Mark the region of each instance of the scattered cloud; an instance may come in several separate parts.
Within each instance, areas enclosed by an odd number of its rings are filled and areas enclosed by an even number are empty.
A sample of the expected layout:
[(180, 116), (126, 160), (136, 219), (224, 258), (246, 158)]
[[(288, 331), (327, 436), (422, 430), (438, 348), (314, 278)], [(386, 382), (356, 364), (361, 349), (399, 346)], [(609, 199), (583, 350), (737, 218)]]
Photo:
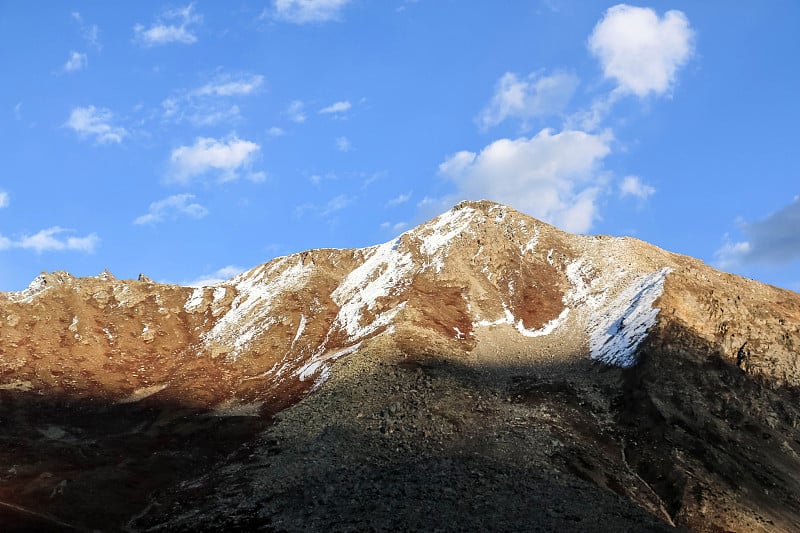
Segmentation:
[(69, 58), (65, 64), (64, 63), (63, 70), (66, 72), (76, 72), (82, 70), (88, 66), (88, 56), (84, 53), (80, 53), (72, 51)]
[(72, 231), (56, 226), (49, 228), (41, 230), (33, 235), (23, 235), (19, 240), (12, 240), (0, 235), (0, 249), (18, 248), (32, 250), (37, 253), (41, 253), (47, 251), (78, 251), (88, 253), (92, 253), (99, 243), (99, 239), (97, 235), (93, 233), (82, 237), (71, 236)]
[(5, 208), (9, 206), (10, 204), (10, 198), (8, 193), (4, 191), (0, 191), (0, 208)]
[(726, 268), (749, 264), (767, 264), (780, 265), (800, 260), (800, 196), (796, 196), (788, 205), (762, 219), (752, 222), (739, 222), (740, 231), (745, 235), (745, 240), (731, 243), (727, 235), (725, 244), (715, 253), (720, 268)]
[(21, 120), (22, 116), (22, 106), (23, 108), (22, 102), (18, 102), (14, 107), (13, 109), (15, 120)]
[(655, 188), (642, 182), (638, 176), (626, 176), (622, 181), (619, 188), (621, 197), (632, 196), (644, 200), (651, 196), (656, 192)]
[(523, 137), (515, 140), (500, 139), (483, 148), (479, 153), (465, 151), (457, 152), (439, 165), (439, 174), (457, 185), (459, 198), (486, 198), (513, 206), (532, 215), (572, 232), (587, 232), (597, 216), (596, 198), (606, 188), (605, 177), (600, 171), (601, 162), (610, 152), (611, 133), (607, 132), (595, 135), (580, 131), (567, 130), (555, 134), (548, 128), (529, 138)]
[(320, 109), (319, 114), (332, 114), (337, 115), (345, 113), (350, 110), (352, 106), (349, 101), (338, 101), (324, 108)]
[(134, 220), (134, 224), (140, 225), (155, 224), (168, 219), (174, 219), (180, 216), (185, 216), (196, 219), (204, 218), (208, 213), (208, 210), (203, 206), (193, 201), (195, 197), (193, 194), (178, 194), (163, 199), (150, 204), (149, 209), (147, 213), (138, 217)]
[(341, 11), (349, 4), (351, 0), (273, 0), (273, 17), (277, 20), (297, 24), (320, 23), (338, 20), (341, 18)]
[(216, 285), (224, 282), (244, 272), (244, 268), (233, 265), (228, 265), (215, 271), (215, 272), (203, 275), (193, 280), (181, 282), (181, 285), (191, 287), (203, 287)]
[(271, 137), (279, 137), (285, 135), (285, 131), (282, 128), (274, 126), (267, 130), (267, 135)]
[(238, 105), (231, 103), (232, 98), (254, 94), (259, 90), (263, 83), (265, 77), (255, 74), (245, 74), (234, 76), (227, 74), (219, 74), (214, 80), (196, 89), (177, 91), (171, 96), (162, 102), (162, 116), (164, 120), (176, 123), (188, 122), (196, 126), (206, 126), (235, 121), (240, 117), (240, 109)]
[(318, 185), (324, 181), (334, 181), (339, 179), (338, 175), (332, 172), (328, 172), (324, 174), (317, 174), (311, 175), (309, 179), (314, 185)]
[(96, 24), (92, 24), (90, 25), (85, 22), (82, 16), (79, 12), (72, 12), (71, 15), (73, 19), (77, 22), (80, 28), (83, 39), (90, 45), (98, 50), (102, 49), (102, 45), (99, 38), (100, 31)]
[(312, 213), (319, 217), (328, 217), (348, 207), (356, 201), (357, 197), (344, 194), (340, 194), (327, 201), (322, 207), (318, 204), (310, 202), (303, 203), (295, 208), (295, 213), (296, 217), (301, 218), (308, 213)]
[(128, 133), (123, 127), (112, 125), (113, 114), (109, 109), (103, 108), (98, 108), (91, 105), (86, 107), (77, 107), (72, 110), (69, 118), (65, 125), (73, 130), (82, 138), (92, 137), (100, 144), (120, 143)]
[(218, 139), (206, 137), (198, 137), (192, 146), (181, 146), (172, 150), (170, 160), (171, 168), (169, 176), (170, 180), (178, 183), (187, 184), (195, 178), (212, 172), (217, 174), (220, 182), (237, 180), (242, 172), (246, 172), (245, 177), (258, 181), (264, 180), (265, 175), (261, 172), (253, 173), (249, 171), (255, 158), (260, 150), (260, 146), (253, 142), (240, 139), (233, 135), (225, 139)]
[(692, 56), (694, 49), (694, 34), (684, 13), (676, 10), (667, 11), (662, 18), (652, 9), (621, 4), (609, 8), (595, 27), (588, 41), (589, 50), (600, 60), (605, 77), (616, 80), (618, 90), (626, 94), (633, 94), (642, 98), (652, 93), (662, 95), (669, 92), (675, 84), (677, 72)]
[(532, 73), (525, 77), (520, 78), (516, 73), (507, 72), (496, 82), (494, 94), (489, 104), (478, 116), (476, 120), (481, 129), (485, 131), (509, 118), (515, 118), (520, 119), (524, 122), (534, 118), (560, 114), (565, 109), (580, 81), (574, 74), (563, 72), (557, 72), (548, 76)]
[(398, 195), (398, 196), (389, 200), (386, 204), (387, 207), (391, 207), (396, 206), (407, 203), (412, 196), (412, 190), (407, 193)]
[(336, 147), (338, 151), (343, 152), (349, 152), (352, 148), (352, 144), (350, 140), (345, 136), (341, 136), (336, 139)]
[(306, 118), (305, 111), (305, 104), (300, 100), (295, 100), (290, 103), (287, 109), (286, 114), (290, 120), (297, 123), (301, 123), (305, 122)]
[(407, 228), (408, 224), (405, 222), (399, 222), (393, 223), (386, 221), (388, 222), (384, 222), (379, 226), (384, 230), (390, 231), (393, 233), (397, 233), (401, 232)]
[(192, 44), (197, 41), (194, 27), (202, 22), (203, 17), (194, 11), (194, 4), (191, 3), (185, 7), (167, 10), (163, 12), (161, 16), (146, 29), (144, 25), (138, 23), (134, 27), (134, 41), (146, 47), (150, 47), (173, 43)]
[(236, 78), (232, 78), (229, 76), (222, 77), (195, 90), (194, 94), (200, 96), (225, 96), (248, 95), (257, 91), (262, 85), (265, 77), (261, 75), (246, 75)]
[(345, 194), (340, 194), (327, 202), (320, 214), (323, 216), (327, 216), (343, 209), (352, 204), (356, 198)]

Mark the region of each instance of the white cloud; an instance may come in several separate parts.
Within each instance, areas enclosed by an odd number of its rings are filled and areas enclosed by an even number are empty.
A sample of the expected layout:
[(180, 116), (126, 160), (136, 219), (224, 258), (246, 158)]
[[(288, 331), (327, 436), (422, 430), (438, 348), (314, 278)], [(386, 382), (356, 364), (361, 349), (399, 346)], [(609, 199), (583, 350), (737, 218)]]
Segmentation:
[(9, 206), (10, 204), (10, 198), (8, 193), (4, 191), (0, 191), (0, 208), (5, 208)]
[(606, 183), (599, 169), (601, 162), (610, 152), (611, 133), (593, 134), (569, 130), (554, 134), (548, 128), (531, 138), (501, 139), (490, 144), (477, 153), (466, 151), (458, 152), (439, 165), (439, 174), (455, 183), (461, 198), (485, 198), (510, 205), (569, 231), (582, 232), (588, 231), (597, 215), (596, 200)]
[(642, 182), (638, 176), (626, 176), (620, 184), (620, 194), (622, 197), (629, 196), (633, 196), (638, 198), (644, 200), (651, 196), (656, 192), (655, 188)]
[(297, 24), (318, 23), (340, 19), (341, 11), (349, 4), (351, 0), (273, 0), (273, 6), (274, 18), (278, 20)]
[(336, 145), (338, 151), (344, 152), (349, 152), (352, 148), (352, 144), (350, 140), (345, 136), (341, 136), (336, 139)]
[(174, 219), (181, 215), (197, 219), (202, 218), (208, 214), (208, 210), (203, 206), (192, 201), (196, 197), (192, 194), (178, 194), (163, 199), (150, 204), (149, 209), (147, 213), (138, 217), (134, 220), (134, 224), (140, 225), (149, 224), (153, 224), (164, 221), (166, 219)]
[(71, 15), (73, 19), (77, 22), (80, 27), (83, 39), (89, 44), (98, 50), (102, 48), (99, 38), (99, 27), (95, 24), (90, 25), (86, 24), (82, 16), (79, 12), (72, 12)]
[(292, 101), (287, 109), (286, 113), (289, 119), (290, 120), (297, 123), (301, 123), (305, 122), (306, 118), (305, 111), (305, 104), (300, 100)]
[(247, 75), (233, 80), (229, 77), (224, 77), (213, 82), (205, 85), (193, 92), (200, 96), (210, 95), (217, 96), (225, 96), (248, 95), (256, 91), (262, 86), (264, 79), (263, 75)]
[(719, 266), (723, 268), (747, 264), (771, 264), (778, 265), (800, 260), (800, 196), (793, 199), (788, 205), (760, 220), (753, 222), (740, 222), (740, 229), (747, 239), (739, 242), (727, 242), (715, 253)]
[(194, 280), (181, 282), (181, 285), (191, 287), (203, 287), (215, 285), (229, 280), (245, 271), (244, 268), (232, 265), (227, 265), (212, 273), (201, 276)]
[(684, 13), (676, 10), (668, 11), (661, 17), (652, 9), (621, 4), (609, 8), (595, 27), (588, 41), (589, 50), (600, 60), (605, 77), (615, 79), (620, 91), (645, 98), (650, 92), (661, 95), (671, 90), (675, 83), (677, 71), (688, 61), (694, 51), (694, 34)]
[(72, 232), (57, 226), (46, 229), (44, 229), (32, 235), (26, 235), (16, 241), (10, 241), (6, 239), (7, 247), (14, 247), (33, 250), (39, 253), (46, 251), (79, 251), (88, 253), (92, 253), (99, 242), (97, 235), (93, 233), (83, 237), (65, 236), (63, 234)]
[(536, 73), (532, 73), (522, 79), (515, 73), (507, 72), (496, 83), (495, 92), (490, 103), (478, 116), (476, 120), (481, 128), (485, 130), (502, 122), (508, 118), (518, 118), (524, 121), (534, 118), (560, 114), (569, 102), (579, 82), (575, 75), (562, 72), (558, 72), (549, 76), (542, 76)]
[[(260, 146), (253, 142), (239, 139), (234, 135), (226, 139), (218, 139), (202, 137), (197, 138), (193, 146), (183, 146), (173, 149), (170, 160), (171, 168), (170, 177), (172, 181), (187, 184), (194, 178), (210, 172), (216, 172), (220, 182), (236, 180), (240, 177), (240, 172), (250, 168), (254, 159), (260, 150)], [(248, 173), (246, 176), (258, 181), (264, 177), (263, 173)]]
[(69, 58), (63, 67), (65, 72), (75, 72), (83, 69), (88, 66), (88, 56), (84, 53), (80, 53), (72, 51)]
[(343, 209), (352, 204), (355, 200), (355, 198), (345, 194), (341, 194), (328, 201), (326, 205), (323, 209), (320, 214), (323, 216), (327, 216)]
[(341, 114), (345, 113), (350, 110), (352, 106), (349, 101), (338, 101), (324, 108), (319, 111), (320, 114)]
[(409, 225), (405, 222), (399, 222), (393, 223), (386, 221), (388, 222), (384, 222), (380, 225), (381, 229), (389, 231), (396, 233), (402, 232)]
[(75, 131), (82, 138), (93, 137), (99, 144), (120, 143), (125, 136), (127, 136), (127, 132), (124, 128), (112, 125), (113, 114), (110, 110), (103, 108), (99, 108), (92, 105), (86, 107), (76, 107), (72, 111), (66, 125)]
[(267, 135), (271, 137), (279, 137), (285, 135), (285, 131), (282, 128), (274, 126), (267, 130)]
[(244, 74), (237, 76), (226, 74), (220, 74), (212, 81), (196, 89), (177, 91), (171, 96), (162, 102), (163, 115), (164, 120), (176, 123), (188, 122), (196, 126), (207, 126), (227, 122), (235, 122), (241, 115), (241, 111), (238, 105), (231, 103), (231, 99), (256, 93), (263, 84), (264, 76), (256, 74)]
[(194, 4), (190, 3), (188, 6), (165, 11), (147, 30), (142, 24), (135, 24), (134, 29), (134, 41), (148, 47), (173, 43), (191, 44), (196, 42), (197, 38), (194, 32), (194, 26), (202, 22), (202, 16), (194, 12)]
[(18, 102), (13, 108), (14, 114), (16, 120), (21, 120), (22, 116), (22, 102)]
[(408, 202), (412, 196), (412, 192), (410, 191), (407, 193), (398, 195), (398, 196), (389, 200), (386, 204), (387, 207), (397, 206)]

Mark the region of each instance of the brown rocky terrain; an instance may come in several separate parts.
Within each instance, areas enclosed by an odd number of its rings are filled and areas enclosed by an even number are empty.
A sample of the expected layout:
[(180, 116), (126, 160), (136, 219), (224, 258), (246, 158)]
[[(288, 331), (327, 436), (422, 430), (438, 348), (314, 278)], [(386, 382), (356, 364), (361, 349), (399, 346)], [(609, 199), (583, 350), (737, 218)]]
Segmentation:
[(658, 531), (676, 528), (698, 531), (800, 531), (800, 295), (727, 274), (634, 239), (570, 235), (501, 205), (485, 202), (467, 202), (388, 243), (360, 250), (321, 249), (278, 258), (217, 286), (193, 288), (115, 279), (107, 272), (91, 279), (45, 272), (25, 291), (0, 295), (0, 522), (3, 530), (265, 530), (493, 530)]

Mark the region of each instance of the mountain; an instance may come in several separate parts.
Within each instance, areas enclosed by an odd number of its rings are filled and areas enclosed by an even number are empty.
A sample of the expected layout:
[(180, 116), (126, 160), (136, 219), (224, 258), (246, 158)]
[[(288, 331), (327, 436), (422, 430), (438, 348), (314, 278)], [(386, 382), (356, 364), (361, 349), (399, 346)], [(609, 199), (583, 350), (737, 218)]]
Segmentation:
[(194, 288), (116, 279), (108, 272), (82, 279), (63, 272), (43, 273), (24, 291), (0, 295), (0, 521), (21, 531), (45, 520), (51, 528), (156, 531), (435, 529), (483, 530), (788, 531), (800, 529), (800, 295), (712, 269), (696, 259), (669, 253), (637, 239), (571, 235), (500, 204), (468, 201), (385, 244), (357, 250), (319, 249), (278, 258), (216, 286)]

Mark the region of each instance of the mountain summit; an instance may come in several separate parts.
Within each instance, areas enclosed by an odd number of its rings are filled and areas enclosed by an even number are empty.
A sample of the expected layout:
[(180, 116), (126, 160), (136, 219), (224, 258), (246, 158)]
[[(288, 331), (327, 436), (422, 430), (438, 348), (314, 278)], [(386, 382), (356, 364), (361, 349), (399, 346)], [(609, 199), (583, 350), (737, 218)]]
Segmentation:
[[(198, 526), (273, 530), (344, 529), (667, 529), (681, 527), (699, 531), (784, 531), (800, 529), (800, 360), (800, 295), (717, 271), (694, 259), (666, 252), (636, 239), (571, 235), (503, 205), (468, 201), (384, 244), (357, 250), (318, 249), (275, 259), (220, 284), (194, 288), (116, 279), (107, 271), (93, 278), (76, 278), (64, 272), (43, 273), (24, 291), (0, 295), (0, 419), (14, 419), (17, 426), (0, 428), (0, 503), (12, 524), (45, 519), (53, 527), (195, 530)], [(82, 498), (86, 490), (103, 492), (91, 503)]]

